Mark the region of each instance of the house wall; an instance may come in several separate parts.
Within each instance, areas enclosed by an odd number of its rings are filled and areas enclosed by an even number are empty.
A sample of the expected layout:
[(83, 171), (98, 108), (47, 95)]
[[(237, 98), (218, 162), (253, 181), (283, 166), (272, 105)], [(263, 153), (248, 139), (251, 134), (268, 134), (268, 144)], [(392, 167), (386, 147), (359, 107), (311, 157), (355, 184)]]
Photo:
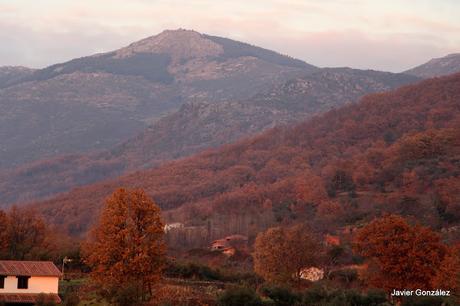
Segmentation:
[(32, 276), (29, 280), (28, 285), (28, 289), (17, 289), (18, 279), (14, 276), (9, 276), (5, 278), (5, 284), (4, 289), (0, 289), (0, 293), (58, 293), (58, 287), (59, 277), (42, 277)]

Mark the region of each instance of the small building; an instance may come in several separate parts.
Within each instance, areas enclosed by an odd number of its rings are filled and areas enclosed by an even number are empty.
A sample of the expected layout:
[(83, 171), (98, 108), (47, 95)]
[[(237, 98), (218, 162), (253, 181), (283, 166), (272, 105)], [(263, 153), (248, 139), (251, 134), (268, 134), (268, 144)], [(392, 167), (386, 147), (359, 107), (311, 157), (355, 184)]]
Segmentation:
[(219, 240), (213, 241), (210, 248), (213, 251), (222, 251), (226, 248), (228, 247), (228, 243), (225, 240), (221, 239)]
[(230, 257), (235, 255), (237, 250), (233, 247), (228, 247), (224, 249), (223, 249), (222, 253), (227, 256)]
[(338, 236), (327, 234), (326, 234), (324, 238), (324, 242), (326, 246), (339, 246), (341, 242), (340, 241), (340, 237)]
[(319, 281), (320, 280), (324, 278), (324, 270), (320, 268), (314, 267), (307, 267), (309, 268), (305, 268), (300, 271), (300, 278), (306, 280), (313, 282)]
[(234, 234), (236, 235), (231, 235), (224, 238), (213, 241), (210, 248), (213, 251), (224, 251), (225, 249), (232, 248), (239, 250), (245, 250), (247, 247), (248, 239), (246, 236), (240, 235)]
[(45, 297), (50, 300), (60, 304), (61, 300), (58, 295), (58, 290), (59, 280), (61, 273), (57, 267), (52, 262), (32, 261), (4, 261), (0, 260), (0, 304), (3, 303), (7, 305), (34, 305), (41, 296)]
[(184, 228), (184, 224), (182, 223), (177, 222), (175, 223), (170, 223), (165, 225), (164, 228), (164, 232), (167, 233), (171, 231), (172, 230), (178, 229), (182, 229)]

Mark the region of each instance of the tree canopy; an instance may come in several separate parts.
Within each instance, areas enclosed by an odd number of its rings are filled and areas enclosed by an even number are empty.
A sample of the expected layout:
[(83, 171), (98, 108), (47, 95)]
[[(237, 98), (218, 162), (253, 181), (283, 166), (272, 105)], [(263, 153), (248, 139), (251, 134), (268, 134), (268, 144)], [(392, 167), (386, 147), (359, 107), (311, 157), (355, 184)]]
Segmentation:
[(15, 260), (25, 260), (38, 259), (44, 256), (47, 251), (45, 248), (45, 243), (48, 233), (48, 229), (41, 217), (32, 210), (21, 208), (13, 207), (6, 213), (0, 210), (0, 256), (3, 258)]
[(366, 259), (369, 266), (366, 278), (368, 284), (390, 291), (394, 289), (432, 289), (432, 281), (446, 253), (446, 247), (441, 241), (439, 236), (429, 228), (418, 225), (411, 225), (402, 217), (395, 215), (389, 215), (373, 221), (358, 231), (354, 243), (354, 250)]
[(105, 290), (122, 289), (128, 285), (137, 284), (138, 297), (143, 297), (147, 292), (151, 292), (152, 287), (160, 278), (165, 259), (164, 227), (160, 217), (160, 210), (153, 200), (147, 196), (143, 190), (135, 190), (117, 189), (106, 201), (105, 206), (97, 223), (90, 234), (90, 240), (85, 246), (85, 260), (92, 270), (92, 279)]
[(254, 270), (266, 280), (276, 283), (282, 283), (294, 281), (299, 279), (302, 269), (313, 266), (318, 263), (321, 248), (319, 243), (309, 229), (309, 228), (303, 225), (296, 225), (287, 228), (281, 227), (271, 228), (257, 236), (255, 243), (254, 260)]

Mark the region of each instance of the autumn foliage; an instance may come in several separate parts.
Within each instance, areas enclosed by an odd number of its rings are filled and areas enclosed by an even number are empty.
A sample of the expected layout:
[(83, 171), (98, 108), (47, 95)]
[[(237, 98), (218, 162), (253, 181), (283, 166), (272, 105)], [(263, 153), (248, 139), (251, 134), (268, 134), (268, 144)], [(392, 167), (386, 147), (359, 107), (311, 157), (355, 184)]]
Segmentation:
[(250, 236), (271, 226), (295, 223), (301, 217), (326, 230), (361, 222), (366, 222), (383, 213), (396, 213), (434, 227), (450, 227), (458, 224), (457, 195), (460, 148), (460, 74), (452, 76), (428, 80), (387, 93), (367, 96), (358, 103), (334, 110), (294, 127), (276, 128), (261, 135), (162, 166), (82, 188), (36, 204), (37, 208), (54, 223), (63, 227), (74, 236), (85, 233), (97, 217), (104, 198), (119, 186), (143, 188), (163, 210), (165, 221), (206, 226), (207, 221), (219, 229), (207, 237), (222, 236), (237, 232)]
[(254, 247), (254, 271), (268, 281), (281, 284), (299, 280), (302, 269), (311, 267), (318, 264), (321, 252), (321, 247), (316, 238), (312, 233), (310, 229), (303, 225), (296, 225), (287, 228), (281, 227), (271, 228), (257, 236)]
[(47, 243), (47, 239), (50, 234), (50, 232), (44, 221), (38, 214), (31, 210), (13, 207), (6, 213), (0, 210), (0, 258), (16, 260), (31, 260), (49, 256), (49, 252)]
[(354, 244), (355, 251), (367, 260), (369, 267), (366, 279), (369, 285), (385, 289), (389, 291), (407, 289), (428, 289), (432, 288), (434, 277), (446, 255), (447, 248), (440, 240), (440, 236), (424, 226), (410, 225), (404, 218), (394, 215), (390, 215), (373, 221), (358, 231)]
[(460, 245), (453, 247), (449, 248), (448, 252), (441, 263), (439, 268), (434, 278), (432, 283), (434, 288), (443, 288), (451, 291), (456, 299), (460, 304)]
[(148, 293), (152, 293), (152, 286), (159, 281), (165, 258), (165, 250), (163, 224), (160, 217), (160, 210), (154, 202), (141, 190), (134, 190), (118, 189), (107, 199), (99, 221), (90, 234), (90, 240), (85, 246), (85, 261), (92, 268), (91, 278), (103, 289), (109, 292), (119, 288), (123, 290), (136, 284), (137, 296), (142, 299)]

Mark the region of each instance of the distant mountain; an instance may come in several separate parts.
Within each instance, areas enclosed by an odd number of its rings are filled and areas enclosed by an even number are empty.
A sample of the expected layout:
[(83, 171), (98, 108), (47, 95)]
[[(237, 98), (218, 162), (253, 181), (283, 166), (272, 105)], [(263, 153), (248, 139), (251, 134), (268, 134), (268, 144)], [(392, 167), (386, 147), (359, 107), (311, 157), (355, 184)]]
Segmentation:
[(186, 30), (165, 31), (115, 51), (76, 59), (35, 71), (21, 71), (17, 68), (12, 72), (0, 72), (0, 168), (10, 168), (31, 161), (69, 153), (77, 153), (97, 149), (106, 149), (136, 134), (165, 114), (178, 108), (185, 102), (219, 103), (224, 101), (246, 99), (277, 84), (283, 83), (289, 79), (316, 71), (316, 67), (274, 52), (227, 39), (209, 36)]
[[(425, 224), (438, 227), (458, 223), (458, 204), (449, 195), (458, 188), (458, 163), (460, 156), (460, 73), (452, 76), (428, 80), (390, 92), (370, 95), (360, 101), (311, 119), (297, 126), (273, 129), (259, 136), (241, 141), (196, 156), (118, 178), (83, 187), (42, 202), (35, 203), (33, 207), (41, 211), (49, 222), (65, 229), (75, 235), (85, 233), (97, 215), (105, 197), (120, 186), (144, 188), (162, 208), (166, 222), (181, 222), (197, 228), (201, 225), (212, 232), (200, 241), (231, 233), (241, 233), (254, 236), (261, 228), (301, 220), (331, 229), (347, 225), (358, 225), (384, 213), (397, 213)], [(191, 226), (187, 236), (193, 235)]]
[(199, 102), (186, 103), (178, 110), (160, 119), (138, 135), (108, 150), (88, 155), (72, 155), (26, 164), (11, 171), (0, 172), (0, 203), (5, 204), (43, 198), (75, 187), (120, 175), (127, 172), (157, 166), (163, 162), (188, 156), (192, 154), (246, 137), (276, 126), (293, 124), (329, 110), (356, 101), (365, 94), (384, 91), (417, 81), (419, 79), (413, 76), (366, 70), (368, 71), (344, 68), (322, 69), (308, 75), (292, 79), (265, 92), (248, 99), (215, 103)]
[(405, 73), (417, 76), (423, 78), (428, 78), (441, 76), (455, 73), (460, 72), (460, 52), (455, 54), (451, 54), (444, 57), (439, 58), (435, 58), (426, 63), (404, 72)]
[(25, 67), (17, 66), (3, 66), (5, 67), (0, 67), (0, 88), (8, 87), (12, 84), (16, 83), (21, 80), (26, 78), (31, 75), (34, 71), (34, 69), (30, 69)]
[(112, 156), (121, 157), (130, 164), (130, 169), (136, 169), (158, 165), (162, 161), (184, 157), (208, 148), (216, 147), (276, 126), (293, 124), (329, 110), (356, 101), (361, 97), (369, 93), (382, 92), (408, 84), (416, 82), (418, 78), (403, 74), (397, 74), (374, 71), (368, 71), (345, 68), (329, 68), (320, 70), (306, 76), (292, 79), (283, 84), (275, 86), (269, 92), (258, 94), (250, 99), (216, 104), (202, 103), (185, 104), (176, 112), (163, 118), (136, 137), (111, 150)]

